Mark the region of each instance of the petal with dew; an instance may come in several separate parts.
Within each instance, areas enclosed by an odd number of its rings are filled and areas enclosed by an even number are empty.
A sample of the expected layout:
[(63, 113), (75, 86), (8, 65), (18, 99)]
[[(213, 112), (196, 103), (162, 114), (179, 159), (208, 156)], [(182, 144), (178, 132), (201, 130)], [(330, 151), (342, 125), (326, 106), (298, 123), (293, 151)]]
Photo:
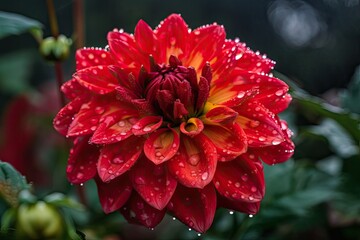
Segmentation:
[(95, 182), (97, 186), (98, 194), (101, 205), (105, 213), (110, 213), (115, 211), (119, 209), (126, 203), (130, 196), (132, 191), (132, 187), (127, 175), (123, 175), (118, 178), (110, 182), (106, 183), (99, 178), (95, 178)]
[(130, 177), (132, 184), (134, 188), (145, 201), (151, 206), (159, 210), (164, 209), (170, 200), (175, 190), (177, 185), (177, 181), (169, 174), (164, 164), (156, 165), (151, 162), (144, 157), (131, 169), (130, 173)]
[(214, 145), (211, 140), (206, 137), (202, 134), (200, 134), (192, 138), (182, 135), (181, 140), (180, 147), (178, 152), (168, 163), (168, 169), (178, 181), (182, 184), (187, 187), (194, 188), (203, 188), (210, 183), (215, 173), (217, 162), (217, 158), (216, 149)]
[(68, 160), (66, 171), (68, 181), (74, 184), (81, 184), (93, 178), (96, 174), (96, 167), (97, 161), (99, 157), (99, 150), (97, 146), (88, 143), (89, 137), (77, 137), (74, 142), (74, 145), (70, 151), (70, 154)]
[(201, 233), (202, 233), (209, 229), (213, 221), (216, 209), (217, 202), (215, 189), (211, 183), (202, 189), (189, 188), (179, 185), (178, 186), (171, 200), (168, 205), (168, 210), (177, 218), (185, 224), (190, 227)]
[(120, 210), (120, 211), (128, 222), (130, 223), (137, 224), (145, 226), (149, 228), (153, 228), (157, 226), (161, 221), (165, 215), (166, 211), (165, 209), (161, 210), (156, 209), (147, 204), (134, 190), (130, 198), (124, 206)]
[(146, 116), (141, 119), (135, 124), (132, 127), (132, 131), (134, 135), (141, 135), (148, 134), (155, 131), (156, 130), (160, 127), (163, 121), (161, 116)]
[(76, 51), (75, 60), (76, 58), (76, 70), (78, 71), (85, 68), (101, 65), (111, 65), (115, 64), (115, 62), (113, 58), (109, 52), (102, 49), (87, 48), (83, 48)]
[(98, 174), (102, 181), (106, 182), (111, 181), (130, 169), (135, 163), (139, 157), (142, 152), (142, 146), (144, 142), (144, 138), (133, 136), (125, 140), (114, 144), (104, 146), (101, 150), (99, 160), (97, 166), (97, 170)]
[(158, 165), (170, 159), (178, 152), (180, 141), (179, 135), (177, 131), (171, 128), (163, 128), (151, 134), (149, 138), (146, 141), (144, 145), (144, 152), (147, 158), (154, 163)]

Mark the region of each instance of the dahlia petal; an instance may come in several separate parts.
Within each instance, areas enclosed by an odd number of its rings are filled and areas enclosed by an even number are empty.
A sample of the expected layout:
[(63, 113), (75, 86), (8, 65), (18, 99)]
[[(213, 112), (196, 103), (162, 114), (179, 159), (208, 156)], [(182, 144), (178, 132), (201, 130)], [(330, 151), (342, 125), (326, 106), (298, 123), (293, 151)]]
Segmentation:
[(156, 36), (158, 40), (159, 46), (163, 46), (159, 50), (159, 59), (156, 59), (160, 62), (167, 62), (170, 56), (172, 55), (180, 59), (187, 51), (188, 41), (189, 32), (188, 34), (188, 28), (185, 22), (180, 15), (176, 14), (172, 14), (163, 21), (155, 31)]
[(120, 108), (111, 113), (104, 116), (100, 119), (100, 123), (98, 126), (91, 139), (91, 142), (97, 144), (108, 144), (121, 141), (133, 135), (132, 130), (133, 124), (137, 122), (137, 113), (134, 109), (130, 109), (124, 104), (123, 108)]
[(198, 134), (198, 135), (192, 138), (182, 135), (181, 140), (180, 147), (178, 152), (168, 163), (168, 169), (179, 182), (185, 186), (192, 188), (203, 188), (210, 183), (215, 173), (217, 162), (217, 158), (216, 149), (213, 143), (206, 137), (202, 134)]
[(111, 65), (116, 63), (109, 52), (101, 49), (97, 49), (83, 48), (85, 49), (80, 49), (76, 51), (75, 60), (76, 58), (76, 70), (78, 71), (85, 68), (101, 65)]
[(223, 82), (227, 81), (227, 77), (231, 72), (235, 66), (237, 55), (238, 48), (238, 44), (233, 41), (225, 41), (225, 42), (222, 49), (221, 50), (222, 52), (218, 56), (216, 60), (212, 65), (213, 77), (213, 83), (222, 82)]
[(188, 188), (178, 185), (176, 190), (171, 200), (168, 205), (168, 210), (177, 218), (182, 222), (191, 228), (201, 233), (203, 233), (209, 229), (213, 221), (216, 209), (217, 200), (216, 193), (212, 184), (209, 184), (202, 189)]
[(95, 178), (95, 182), (97, 186), (98, 194), (100, 202), (104, 212), (108, 214), (117, 210), (121, 208), (127, 201), (130, 197), (132, 191), (132, 187), (127, 175), (123, 175), (111, 181), (106, 183), (99, 178)]
[(73, 120), (72, 119), (74, 116), (80, 109), (84, 102), (84, 98), (79, 97), (77, 98), (76, 98), (61, 109), (55, 117), (53, 121), (54, 128), (60, 133), (63, 135), (67, 135), (69, 127)]
[(157, 131), (152, 133), (146, 141), (144, 145), (144, 152), (147, 158), (157, 165), (162, 163), (170, 159), (178, 152), (180, 141), (179, 134), (175, 130), (171, 128), (167, 129), (168, 128), (162, 128)]
[[(212, 108), (205, 114), (206, 120), (206, 122), (212, 123), (227, 124), (233, 123), (236, 118), (238, 115), (238, 113), (232, 109), (228, 107), (224, 106), (214, 106), (209, 107)], [(206, 106), (205, 109), (207, 108)]]
[(213, 125), (206, 125), (206, 126), (203, 132), (207, 137), (211, 140), (215, 147), (218, 155), (219, 156), (218, 161), (227, 161), (232, 160), (243, 153), (247, 151), (247, 136), (243, 130), (239, 125), (235, 123), (236, 124), (229, 124), (225, 126)]
[(181, 103), (179, 99), (178, 99), (174, 101), (173, 106), (173, 118), (176, 119), (181, 119), (185, 116), (188, 115), (189, 112), (188, 111), (182, 102)]
[(279, 98), (279, 97), (272, 96), (273, 98), (273, 100), (267, 101), (262, 101), (263, 105), (269, 109), (275, 114), (281, 113), (282, 112), (286, 109), (287, 109), (292, 99), (291, 95), (286, 93), (287, 94), (285, 94)]
[(85, 182), (93, 178), (96, 174), (96, 165), (99, 155), (99, 151), (97, 146), (88, 144), (88, 137), (79, 137), (74, 140), (74, 145), (70, 151), (70, 153), (66, 170), (67, 176), (68, 181), (74, 184), (80, 184)]
[(74, 78), (70, 80), (65, 82), (61, 87), (61, 91), (64, 93), (65, 97), (71, 100), (73, 100), (78, 97), (81, 96), (85, 96), (89, 94), (91, 92), (89, 91), (78, 83), (76, 79), (75, 80)]
[(191, 118), (186, 122), (182, 122), (180, 126), (180, 131), (186, 135), (192, 137), (197, 135), (202, 132), (204, 128), (204, 124), (203, 123), (200, 119), (196, 118)]
[(143, 138), (133, 136), (118, 143), (113, 144), (104, 146), (101, 150), (99, 160), (97, 166), (97, 171), (99, 176), (103, 182), (107, 182), (121, 175), (125, 172), (129, 170), (135, 163), (139, 157), (142, 152), (142, 147), (144, 142)]
[(146, 116), (141, 119), (135, 124), (132, 127), (132, 131), (134, 135), (141, 135), (148, 134), (158, 129), (161, 125), (163, 121), (162, 117), (160, 116)]
[(140, 52), (136, 43), (133, 36), (123, 32), (112, 31), (108, 33), (108, 40), (110, 48), (110, 52), (117, 60), (117, 65), (125, 68), (129, 70), (129, 74), (132, 70), (137, 74), (142, 65), (147, 66), (149, 65), (148, 60), (148, 55), (147, 57)]
[(263, 147), (267, 146), (278, 145), (285, 140), (283, 132), (276, 116), (261, 104), (256, 102), (251, 102), (249, 101), (233, 109), (240, 114), (236, 120), (239, 125), (243, 128), (246, 134), (249, 146), (252, 147)]
[[(99, 122), (101, 116), (101, 112), (104, 108), (102, 107), (102, 103), (95, 99), (91, 101), (83, 104), (77, 114), (75, 114), (74, 118), (68, 129), (67, 136), (78, 136), (85, 135), (93, 133), (96, 129)], [(99, 112), (98, 108), (99, 109), (101, 110), (100, 112)]]
[(260, 55), (260, 53), (258, 52), (253, 52), (252, 50), (244, 48), (239, 48), (238, 52), (237, 53), (237, 60), (236, 64), (237, 68), (242, 69), (249, 72), (266, 73), (267, 73), (274, 67), (275, 63), (275, 62), (269, 59), (264, 55)]
[(151, 206), (159, 210), (164, 209), (170, 200), (175, 190), (177, 185), (177, 181), (168, 173), (165, 165), (155, 165), (150, 161), (145, 158), (143, 158), (131, 169), (130, 174), (130, 178), (132, 182), (134, 188), (147, 203)]
[[(190, 35), (190, 46), (193, 46), (189, 53), (187, 58), (183, 60), (184, 65), (191, 66), (200, 71), (208, 61), (211, 65), (215, 59), (216, 62), (216, 58), (221, 50), (225, 40), (226, 35), (225, 31), (223, 27), (215, 24), (211, 25), (198, 28), (192, 31)], [(202, 72), (198, 72), (199, 76)]]
[(118, 84), (118, 80), (112, 70), (107, 66), (99, 65), (101, 66), (88, 67), (90, 68), (83, 69), (76, 72), (73, 77), (77, 80), (79, 84), (93, 92), (99, 94), (106, 94), (111, 92), (115, 90), (115, 88)]
[(225, 197), (231, 200), (249, 202), (257, 202), (261, 201), (265, 193), (265, 186), (263, 180), (263, 172), (261, 172), (251, 159), (239, 157), (231, 161), (227, 162), (219, 162), (213, 181), (218, 192)]
[(152, 29), (145, 21), (141, 20), (137, 23), (137, 24), (135, 28), (134, 34), (136, 42), (141, 50), (148, 54), (152, 54), (157, 60), (157, 40), (155, 35)]
[(231, 200), (220, 195), (218, 195), (217, 198), (218, 206), (244, 213), (248, 214), (252, 214), (252, 215), (256, 214), (259, 210), (260, 206), (260, 202), (248, 202)]
[(149, 228), (153, 228), (157, 226), (161, 221), (165, 215), (166, 211), (165, 209), (161, 210), (154, 208), (149, 205), (135, 192), (133, 192), (130, 198), (124, 206), (120, 210), (120, 211), (128, 222), (130, 223), (142, 225)]

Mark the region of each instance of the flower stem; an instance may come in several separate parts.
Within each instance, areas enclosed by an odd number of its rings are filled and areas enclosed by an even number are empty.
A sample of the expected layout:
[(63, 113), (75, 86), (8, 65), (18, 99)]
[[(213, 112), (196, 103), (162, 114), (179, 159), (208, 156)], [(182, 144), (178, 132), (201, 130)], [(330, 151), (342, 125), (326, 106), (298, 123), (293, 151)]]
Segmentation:
[(75, 0), (74, 2), (73, 17), (74, 21), (75, 41), (75, 45), (76, 49), (82, 48), (84, 45), (85, 40), (84, 27), (84, 4), (83, 0)]

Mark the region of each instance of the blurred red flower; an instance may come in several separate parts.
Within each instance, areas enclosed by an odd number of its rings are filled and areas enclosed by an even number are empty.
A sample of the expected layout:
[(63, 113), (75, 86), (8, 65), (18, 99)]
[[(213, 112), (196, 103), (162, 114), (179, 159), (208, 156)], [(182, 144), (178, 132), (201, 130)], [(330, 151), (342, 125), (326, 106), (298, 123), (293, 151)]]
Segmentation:
[(213, 23), (190, 31), (180, 15), (173, 14), (168, 17), (153, 31), (142, 19), (136, 26), (134, 35), (116, 29), (108, 34), (109, 49), (87, 48), (79, 50), (76, 55), (77, 70), (72, 79), (63, 85), (62, 90), (71, 101), (59, 112), (54, 120), (54, 125), (57, 131), (74, 140), (74, 145), (70, 153), (67, 169), (68, 180), (76, 185), (94, 178), (97, 184), (100, 201), (105, 213), (119, 210), (129, 222), (141, 224), (150, 227), (157, 226), (167, 210), (185, 224), (199, 232), (204, 232), (211, 226), (217, 206), (223, 207), (255, 215), (265, 192), (262, 162), (273, 164), (285, 161), (293, 154), (294, 145), (290, 139), (291, 132), (277, 114), (286, 109), (291, 99), (285, 83), (269, 74), (274, 62), (252, 51), (237, 40), (228, 40), (223, 27)]

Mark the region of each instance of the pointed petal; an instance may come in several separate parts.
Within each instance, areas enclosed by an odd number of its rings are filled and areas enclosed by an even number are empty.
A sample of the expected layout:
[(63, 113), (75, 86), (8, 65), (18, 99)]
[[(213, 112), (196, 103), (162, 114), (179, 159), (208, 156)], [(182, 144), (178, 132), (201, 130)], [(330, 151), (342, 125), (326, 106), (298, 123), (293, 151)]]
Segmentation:
[(243, 153), (247, 151), (247, 137), (244, 131), (239, 125), (235, 123), (236, 124), (229, 124), (225, 126), (215, 125), (206, 125), (203, 132), (212, 142), (216, 148), (217, 153), (219, 157), (218, 158), (219, 161), (227, 161), (232, 160)]
[[(275, 62), (270, 59), (269, 59), (264, 55), (260, 55), (259, 51), (255, 52), (254, 52), (244, 46), (239, 48), (238, 47), (236, 67), (245, 71), (252, 72), (263, 73), (267, 73), (274, 67), (275, 63)], [(241, 44), (237, 45), (241, 46)]]
[(84, 102), (84, 98), (78, 97), (69, 103), (58, 112), (53, 121), (54, 128), (60, 133), (65, 136), (67, 135), (69, 127), (73, 120), (72, 119), (77, 112), (79, 111)]
[(104, 212), (108, 214), (117, 210), (123, 206), (129, 198), (131, 194), (132, 190), (131, 184), (129, 180), (127, 175), (124, 174), (110, 182), (106, 183), (99, 178), (95, 178), (95, 180), (97, 187), (99, 199)]
[(186, 59), (182, 59), (184, 65), (191, 66), (198, 70), (198, 75), (201, 75), (201, 70), (208, 61), (211, 65), (215, 61), (221, 50), (225, 40), (226, 35), (225, 31), (223, 27), (216, 24), (205, 26), (196, 29), (191, 32), (190, 37), (190, 45), (193, 47), (187, 55)]
[(275, 145), (278, 145), (284, 141), (285, 137), (282, 130), (281, 131), (281, 126), (276, 116), (260, 103), (249, 101), (233, 109), (239, 113), (239, 115), (236, 121), (244, 130), (246, 134), (249, 146), (252, 147), (263, 147)]
[(76, 72), (73, 76), (78, 82), (81, 85), (87, 89), (95, 93), (100, 94), (104, 94), (109, 93), (115, 90), (115, 88), (118, 84), (118, 80), (116, 76), (112, 70), (107, 66), (99, 65), (101, 66), (96, 66), (80, 70)]
[(140, 52), (133, 36), (123, 32), (113, 31), (109, 32), (107, 37), (109, 44), (110, 48), (110, 52), (116, 59), (117, 65), (123, 68), (127, 68), (130, 72), (138, 73), (142, 65), (148, 66), (148, 55), (146, 56), (141, 53)]
[(152, 133), (146, 141), (144, 145), (144, 152), (147, 158), (157, 165), (162, 163), (170, 159), (178, 152), (180, 141), (179, 135), (174, 129), (170, 128), (162, 128)]
[(68, 136), (78, 136), (85, 135), (93, 133), (96, 129), (98, 124), (101, 117), (101, 112), (103, 111), (104, 107), (102, 107), (102, 102), (97, 100), (98, 99), (94, 99), (89, 102), (83, 104), (77, 114), (75, 114), (74, 118), (71, 123), (68, 130), (67, 135)]
[(148, 134), (158, 129), (161, 125), (163, 121), (161, 116), (146, 116), (141, 119), (135, 124), (132, 127), (132, 131), (134, 135), (141, 135)]
[(248, 202), (257, 202), (261, 201), (265, 193), (265, 186), (263, 180), (263, 171), (259, 171), (255, 163), (250, 159), (240, 156), (232, 161), (226, 162), (219, 162), (216, 173), (214, 177), (213, 181), (218, 192), (225, 197), (232, 200)]
[(143, 138), (133, 136), (123, 141), (110, 145), (106, 145), (101, 149), (100, 153), (99, 161), (97, 165), (97, 171), (99, 176), (103, 182), (107, 182), (118, 177), (131, 168), (135, 163), (139, 157), (142, 152), (142, 147), (144, 142)]
[(76, 79), (72, 79), (66, 82), (61, 86), (61, 90), (68, 99), (73, 100), (78, 97), (82, 97), (90, 94), (90, 91), (89, 91), (78, 83)]
[(161, 210), (156, 209), (147, 204), (136, 192), (133, 192), (130, 198), (123, 208), (120, 209), (120, 211), (128, 222), (131, 223), (142, 225), (149, 228), (153, 228), (157, 226), (161, 221), (165, 215), (166, 211), (165, 209)]
[(76, 62), (76, 70), (78, 71), (85, 68), (101, 65), (111, 65), (115, 64), (115, 62), (109, 52), (101, 49), (83, 48), (85, 49), (80, 49), (76, 51), (76, 56), (75, 54)]
[(172, 55), (178, 58), (182, 58), (180, 57), (187, 52), (188, 38), (189, 34), (188, 32), (188, 28), (185, 22), (180, 15), (176, 14), (172, 14), (163, 21), (155, 31), (160, 47), (159, 51), (160, 58), (156, 61), (167, 63), (170, 56)]
[(179, 185), (178, 186), (171, 200), (168, 205), (168, 210), (177, 218), (183, 223), (201, 233), (202, 233), (209, 229), (213, 221), (216, 209), (216, 193), (212, 184), (210, 184), (202, 189), (189, 188)]
[(216, 168), (217, 162), (217, 158), (216, 149), (212, 142), (206, 137), (202, 133), (192, 138), (182, 135), (181, 140), (180, 147), (178, 152), (168, 163), (168, 169), (179, 182), (185, 186), (192, 188), (203, 188), (210, 183), (214, 175)]
[(134, 188), (147, 203), (151, 206), (159, 210), (164, 209), (170, 200), (175, 190), (177, 185), (177, 181), (168, 173), (165, 164), (155, 165), (150, 161), (144, 157), (145, 158), (140, 159), (136, 165), (131, 169), (130, 174), (130, 178), (132, 182)]
[(217, 198), (218, 202), (218, 206), (237, 211), (245, 213), (254, 215), (255, 214), (259, 211), (260, 205), (261, 202), (254, 202), (248, 203), (250, 202), (239, 201), (231, 200), (220, 195), (218, 195)]
[(158, 53), (157, 42), (158, 42), (156, 37), (152, 29), (145, 21), (141, 20), (137, 23), (137, 24), (135, 28), (134, 34), (136, 42), (141, 50), (147, 54), (152, 54), (156, 60), (157, 59), (158, 59), (157, 55)]
[(198, 83), (198, 93), (196, 105), (196, 110), (202, 109), (205, 103), (208, 98), (209, 94), (209, 89), (210, 89), (208, 80), (201, 76)]
[(85, 182), (93, 178), (96, 174), (96, 167), (97, 161), (99, 157), (99, 151), (97, 146), (88, 144), (89, 137), (79, 137), (75, 139), (73, 148), (71, 149), (66, 170), (67, 176), (68, 181), (74, 184), (80, 184)]
[(114, 106), (115, 110), (108, 114), (103, 116), (100, 120), (100, 124), (94, 133), (91, 139), (91, 143), (102, 144), (108, 144), (118, 142), (123, 140), (133, 135), (132, 131), (132, 127), (137, 121), (137, 117), (138, 117), (136, 109), (131, 109), (131, 106), (124, 104), (120, 105)]
[(204, 128), (204, 124), (203, 123), (200, 119), (196, 118), (191, 118), (186, 122), (182, 122), (180, 126), (180, 131), (184, 134), (188, 136), (193, 137), (197, 135), (202, 132)]

